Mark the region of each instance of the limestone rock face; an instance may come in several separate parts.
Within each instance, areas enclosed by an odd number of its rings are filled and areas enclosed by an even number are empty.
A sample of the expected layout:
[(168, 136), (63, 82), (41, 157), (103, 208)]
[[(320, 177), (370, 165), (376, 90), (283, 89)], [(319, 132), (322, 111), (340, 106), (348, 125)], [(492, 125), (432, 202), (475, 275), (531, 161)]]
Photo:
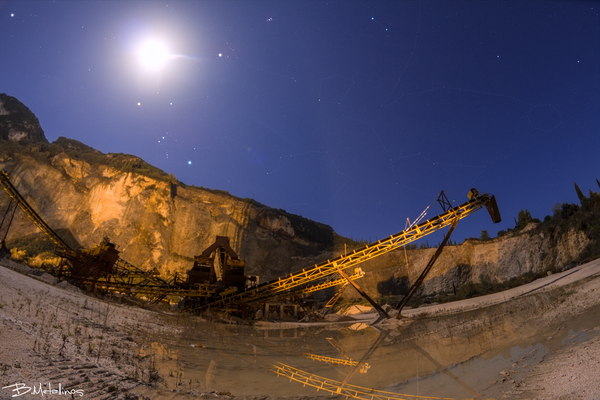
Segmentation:
[[(50, 164), (40, 162), (27, 155), (16, 154), (8, 160), (0, 160), (0, 167), (8, 171), (13, 184), (43, 219), (54, 229), (67, 228), (82, 246), (91, 248), (107, 236), (117, 245), (123, 259), (143, 269), (157, 268), (161, 272), (183, 272), (193, 266), (193, 258), (214, 242), (217, 235), (230, 237), (232, 247), (246, 263), (248, 274), (259, 275), (262, 282), (292, 271), (292, 259), (303, 258), (318, 253), (323, 243), (317, 243), (302, 235), (286, 215), (277, 210), (258, 206), (235, 197), (177, 183), (157, 180), (131, 172), (123, 172), (106, 165), (93, 165), (61, 153), (53, 157)], [(31, 234), (40, 231), (19, 211), (7, 238)], [(333, 236), (333, 230), (325, 225), (314, 223), (313, 229), (319, 229)], [(5, 207), (9, 198), (1, 192), (0, 206)]]
[[(564, 235), (550, 235), (538, 232), (530, 228), (523, 231), (519, 234), (512, 234), (492, 240), (482, 242), (471, 239), (460, 245), (446, 246), (425, 280), (421, 294), (425, 296), (443, 292), (448, 293), (469, 282), (478, 283), (485, 281), (493, 283), (501, 283), (530, 272), (537, 273), (548, 271), (559, 271), (566, 266), (573, 263), (590, 242), (585, 233), (579, 230), (570, 230)], [(405, 294), (411, 283), (417, 279), (436, 250), (436, 248), (408, 250), (399, 249), (360, 265), (368, 274), (357, 283), (369, 294), (378, 295)], [(358, 294), (347, 290), (344, 296), (350, 298), (357, 298)]]
[[(53, 229), (68, 229), (83, 247), (91, 248), (107, 236), (117, 245), (123, 259), (145, 270), (156, 268), (162, 273), (184, 272), (193, 265), (193, 258), (214, 242), (216, 236), (229, 236), (234, 251), (246, 262), (248, 274), (258, 275), (263, 282), (303, 268), (309, 268), (323, 260), (337, 256), (326, 252), (325, 240), (311, 240), (311, 236), (322, 238), (333, 234), (333, 229), (307, 220), (299, 222), (277, 210), (256, 205), (229, 195), (122, 171), (103, 164), (92, 164), (74, 158), (63, 152), (54, 156), (48, 164), (25, 154), (14, 154), (11, 158), (0, 159), (0, 167), (8, 171), (12, 182), (31, 205)], [(452, 291), (469, 282), (478, 283), (483, 281), (500, 283), (527, 273), (561, 269), (574, 261), (590, 242), (584, 232), (573, 229), (562, 235), (536, 232), (533, 226), (518, 233), (483, 242), (471, 240), (457, 246), (447, 246), (429, 274), (423, 286), (422, 295)], [(436, 249), (405, 250), (401, 248), (360, 265), (367, 275), (357, 283), (372, 296), (404, 294), (424, 268)], [(8, 239), (35, 233), (40, 231), (19, 211), (11, 228)], [(0, 192), (0, 210), (4, 210), (8, 202), (7, 196)], [(346, 290), (344, 297), (358, 297), (354, 290)], [(332, 295), (331, 290), (316, 297)]]

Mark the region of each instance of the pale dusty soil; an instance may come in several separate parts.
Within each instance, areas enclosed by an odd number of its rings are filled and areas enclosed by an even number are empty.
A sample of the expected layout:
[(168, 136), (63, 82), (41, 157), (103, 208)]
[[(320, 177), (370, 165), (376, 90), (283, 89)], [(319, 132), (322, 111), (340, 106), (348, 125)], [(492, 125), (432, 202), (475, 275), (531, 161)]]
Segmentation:
[[(52, 383), (51, 389), (58, 390), (58, 381), (62, 385), (61, 390), (81, 390), (82, 396), (77, 391), (72, 398), (140, 400), (147, 398), (138, 393), (154, 386), (156, 377), (152, 373), (154, 360), (151, 356), (141, 357), (140, 346), (150, 334), (177, 333), (178, 327), (165, 325), (159, 314), (164, 312), (147, 310), (136, 306), (119, 304), (119, 299), (103, 299), (84, 294), (78, 289), (63, 282), (56, 286), (45, 282), (58, 283), (49, 275), (34, 278), (25, 274), (33, 270), (4, 259), (0, 259), (0, 399), (36, 399), (45, 398), (66, 399), (72, 396), (63, 394), (32, 394), (34, 388), (48, 390), (47, 381)], [(231, 399), (230, 394), (213, 392), (198, 393), (193, 397)], [(247, 400), (271, 398), (267, 396), (246, 396)], [(19, 391), (15, 390), (17, 382), (25, 386)], [(299, 398), (291, 395), (290, 400)]]
[[(583, 343), (576, 343), (567, 345), (559, 351), (552, 354), (540, 363), (517, 384), (513, 384), (513, 389), (506, 392), (508, 396), (515, 397), (526, 395), (541, 399), (600, 399), (600, 336), (595, 336), (591, 339)], [(595, 334), (600, 335), (600, 331)]]
[[(558, 323), (575, 319), (582, 315), (594, 320), (587, 321), (590, 327), (578, 332), (569, 331), (558, 349), (553, 349), (537, 362), (532, 362), (536, 357), (534, 351), (513, 364), (512, 368), (503, 371), (493, 386), (497, 386), (493, 393), (499, 393), (501, 398), (554, 399), (583, 399), (596, 400), (600, 399), (600, 308), (600, 260), (596, 260), (577, 272), (565, 273), (563, 281), (567, 290), (558, 303), (549, 305), (530, 323), (535, 323), (554, 326)], [(560, 333), (569, 330), (561, 325), (557, 331), (549, 336), (547, 340), (564, 336)], [(553, 290), (547, 286), (542, 286), (538, 290)], [(583, 279), (578, 282), (573, 278), (578, 275)]]
[[(4, 267), (0, 268), (0, 387), (22, 383), (29, 387), (38, 386), (47, 382), (62, 382), (62, 388), (81, 390), (84, 398), (129, 399), (144, 399), (139, 393), (142, 384), (147, 387), (154, 382), (152, 359), (139, 357), (139, 345), (148, 334), (176, 332), (178, 327), (165, 325), (157, 312), (89, 296), (63, 283), (58, 286), (48, 284)], [(490, 393), (499, 393), (497, 397), (551, 399), (600, 399), (600, 319), (584, 339), (564, 344), (526, 371), (517, 372), (522, 366), (515, 362), (514, 368), (503, 373), (490, 389)], [(533, 284), (499, 294), (469, 300), (461, 304), (433, 306), (424, 309), (408, 310), (412, 317), (453, 313), (507, 301), (513, 298), (555, 288), (561, 285), (570, 285), (569, 295), (554, 307), (548, 307), (542, 316), (548, 323), (573, 317), (600, 303), (600, 259), (584, 266), (534, 282)], [(8, 399), (17, 392), (12, 387), (0, 389), (0, 399)], [(226, 394), (198, 393), (199, 397), (230, 398)], [(29, 393), (17, 398), (24, 399), (41, 397)], [(12, 268), (27, 270), (12, 263)], [(0, 265), (8, 265), (6, 260), (0, 260)], [(263, 399), (267, 396), (247, 397)], [(54, 398), (71, 398), (65, 395)]]
[[(153, 312), (134, 307), (130, 307), (84, 295), (76, 288), (69, 285), (69, 290), (47, 284), (0, 266), (0, 387), (23, 383), (30, 387), (49, 382), (62, 382), (62, 388), (83, 389), (84, 398), (109, 398), (137, 399), (134, 388), (148, 381), (148, 360), (137, 358), (136, 339), (146, 331), (156, 331), (164, 328), (153, 323)], [(0, 398), (4, 399), (19, 393), (13, 387), (0, 390)], [(29, 393), (18, 398), (40, 398)], [(71, 398), (63, 395), (59, 398)], [(6, 264), (6, 259), (0, 262)]]

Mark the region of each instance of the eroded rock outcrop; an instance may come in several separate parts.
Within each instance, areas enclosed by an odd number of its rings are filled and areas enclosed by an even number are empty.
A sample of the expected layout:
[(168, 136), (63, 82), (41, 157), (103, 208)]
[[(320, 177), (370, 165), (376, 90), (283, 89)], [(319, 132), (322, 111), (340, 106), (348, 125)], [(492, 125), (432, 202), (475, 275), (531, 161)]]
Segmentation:
[[(530, 224), (529, 229), (488, 241), (468, 240), (460, 245), (446, 246), (425, 280), (420, 294), (425, 296), (441, 293), (452, 293), (461, 286), (468, 283), (501, 283), (531, 273), (541, 273), (558, 271), (577, 260), (580, 255), (591, 242), (586, 233), (580, 230), (572, 229), (561, 235), (556, 232), (540, 232), (535, 229), (535, 224)], [(405, 294), (411, 283), (416, 280), (436, 250), (435, 248), (408, 250), (405, 252), (401, 249), (364, 263), (362, 267), (368, 274), (357, 283), (369, 293), (380, 296)], [(351, 298), (359, 297), (354, 291), (347, 291), (344, 297)]]

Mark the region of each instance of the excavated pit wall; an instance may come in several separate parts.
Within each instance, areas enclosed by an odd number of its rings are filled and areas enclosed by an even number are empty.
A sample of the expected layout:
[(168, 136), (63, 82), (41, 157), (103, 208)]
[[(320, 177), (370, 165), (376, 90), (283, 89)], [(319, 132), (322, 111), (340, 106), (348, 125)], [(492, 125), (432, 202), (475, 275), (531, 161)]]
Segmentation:
[[(500, 283), (519, 277), (530, 272), (537, 273), (550, 271), (555, 272), (574, 262), (590, 241), (584, 232), (572, 230), (563, 235), (550, 234), (537, 231), (533, 222), (519, 233), (505, 236), (484, 242), (469, 240), (460, 245), (446, 246), (425, 280), (421, 294), (426, 296), (444, 292), (449, 294), (468, 282), (477, 283), (485, 282)], [(411, 283), (417, 279), (435, 252), (435, 248), (426, 249), (406, 250), (406, 256), (403, 249), (396, 250), (360, 265), (366, 273), (365, 277), (356, 282), (370, 295), (379, 296), (405, 294)], [(347, 299), (361, 297), (355, 290), (346, 290), (343, 297)]]
[[(0, 168), (8, 170), (11, 181), (25, 199), (53, 230), (68, 229), (83, 247), (92, 248), (106, 236), (117, 245), (123, 259), (145, 270), (156, 269), (162, 272), (184, 272), (193, 266), (193, 258), (213, 243), (217, 235), (230, 237), (232, 247), (247, 266), (247, 275), (259, 275), (262, 282), (292, 272), (293, 260), (303, 260), (318, 253), (321, 245), (306, 239), (297, 229), (321, 229), (318, 223), (304, 222), (298, 228), (283, 214), (271, 208), (258, 206), (234, 197), (193, 187), (156, 180), (139, 174), (123, 172), (104, 165), (93, 165), (61, 153), (54, 157), (49, 164), (24, 155), (18, 155), (0, 160)], [(41, 232), (22, 212), (18, 211), (9, 232), (7, 240)], [(0, 191), (0, 206), (5, 210), (9, 200), (4, 191)], [(323, 225), (323, 234), (333, 233), (332, 229)]]
[[(28, 153), (0, 152), (0, 168), (7, 170), (13, 183), (25, 198), (53, 229), (67, 229), (82, 246), (91, 248), (107, 236), (118, 246), (122, 258), (144, 269), (156, 269), (162, 272), (184, 272), (193, 265), (193, 257), (212, 244), (217, 235), (230, 236), (232, 247), (247, 264), (247, 274), (259, 275), (263, 282), (319, 263), (336, 255), (322, 253), (324, 238), (333, 237), (332, 228), (308, 221), (294, 222), (278, 211), (220, 193), (121, 171), (106, 165), (89, 163), (62, 153), (42, 162), (30, 156), (48, 142), (35, 115), (15, 98), (0, 93), (0, 113), (4, 117), (0, 127), (0, 139), (18, 143), (28, 149)], [(460, 246), (447, 246), (426, 280), (421, 294), (425, 295), (451, 291), (467, 282), (501, 282), (532, 272), (556, 271), (573, 262), (589, 242), (584, 232), (573, 230), (561, 235), (540, 232), (529, 226), (520, 233), (485, 242), (468, 241)], [(405, 253), (402, 248), (360, 265), (368, 274), (358, 282), (372, 296), (403, 294), (424, 268), (435, 249), (410, 250)], [(38, 229), (19, 211), (10, 230), (8, 239), (39, 233)], [(64, 139), (62, 149), (82, 147), (89, 151), (89, 147)], [(0, 193), (0, 208), (5, 210), (9, 199)], [(107, 165), (113, 155), (96, 152), (95, 157), (105, 157)], [(345, 297), (358, 297), (354, 290), (346, 290)], [(119, 155), (131, 158), (132, 162), (140, 162), (138, 157)], [(323, 295), (332, 295), (333, 288)]]

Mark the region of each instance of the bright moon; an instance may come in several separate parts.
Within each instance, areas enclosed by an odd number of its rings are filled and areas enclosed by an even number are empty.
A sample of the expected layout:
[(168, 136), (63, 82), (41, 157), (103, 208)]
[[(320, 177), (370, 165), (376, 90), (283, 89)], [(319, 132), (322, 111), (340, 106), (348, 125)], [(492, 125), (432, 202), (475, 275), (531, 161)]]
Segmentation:
[(138, 52), (139, 60), (145, 68), (152, 71), (156, 71), (162, 68), (170, 58), (169, 52), (165, 43), (161, 41), (152, 39), (145, 42), (141, 45)]

